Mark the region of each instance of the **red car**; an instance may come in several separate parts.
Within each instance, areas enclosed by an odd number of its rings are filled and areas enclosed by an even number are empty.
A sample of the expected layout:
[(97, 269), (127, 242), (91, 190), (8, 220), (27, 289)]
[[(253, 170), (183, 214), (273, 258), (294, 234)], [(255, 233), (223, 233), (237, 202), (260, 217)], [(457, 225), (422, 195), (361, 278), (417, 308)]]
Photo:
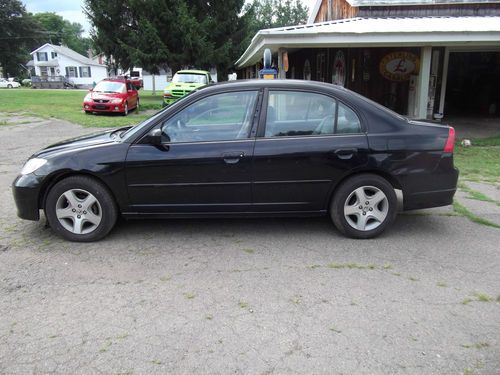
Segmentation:
[(101, 81), (84, 97), (83, 108), (86, 113), (100, 112), (121, 113), (126, 116), (130, 110), (139, 107), (139, 97), (138, 92), (129, 79), (106, 79)]

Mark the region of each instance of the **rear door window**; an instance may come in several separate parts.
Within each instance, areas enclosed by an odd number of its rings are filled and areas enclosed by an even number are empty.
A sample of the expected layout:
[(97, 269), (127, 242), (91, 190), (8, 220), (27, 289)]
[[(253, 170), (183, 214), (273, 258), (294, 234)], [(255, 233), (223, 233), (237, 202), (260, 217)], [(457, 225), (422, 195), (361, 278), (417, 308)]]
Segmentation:
[(265, 131), (264, 136), (268, 138), (278, 137), (328, 135), (354, 133), (361, 133), (360, 120), (353, 110), (335, 99), (328, 96), (316, 93), (293, 91), (270, 91), (268, 98)]

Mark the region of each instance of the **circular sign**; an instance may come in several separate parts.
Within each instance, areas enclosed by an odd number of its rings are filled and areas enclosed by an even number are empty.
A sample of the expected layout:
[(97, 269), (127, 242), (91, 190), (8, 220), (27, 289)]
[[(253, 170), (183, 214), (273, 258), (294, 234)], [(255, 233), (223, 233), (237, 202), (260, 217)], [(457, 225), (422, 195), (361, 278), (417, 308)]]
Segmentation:
[(338, 85), (343, 86), (345, 85), (346, 73), (346, 66), (344, 53), (342, 51), (338, 51), (335, 56), (335, 57), (333, 65), (333, 70), (332, 83)]
[(385, 56), (380, 62), (379, 69), (382, 76), (392, 81), (404, 81), (408, 80), (412, 74), (417, 74), (419, 70), (419, 58), (415, 54), (408, 52), (394, 52)]

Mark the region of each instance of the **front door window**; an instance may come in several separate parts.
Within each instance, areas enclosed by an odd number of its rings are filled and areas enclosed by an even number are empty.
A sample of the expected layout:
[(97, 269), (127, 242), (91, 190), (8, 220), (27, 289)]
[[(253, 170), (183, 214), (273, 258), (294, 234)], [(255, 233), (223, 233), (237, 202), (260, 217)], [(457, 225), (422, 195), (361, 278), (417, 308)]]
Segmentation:
[(225, 141), (243, 139), (248, 138), (250, 131), (258, 93), (257, 91), (244, 91), (240, 92), (230, 92), (211, 96), (202, 99), (192, 104), (162, 124), (162, 134), (166, 142), (174, 143), (183, 142)]

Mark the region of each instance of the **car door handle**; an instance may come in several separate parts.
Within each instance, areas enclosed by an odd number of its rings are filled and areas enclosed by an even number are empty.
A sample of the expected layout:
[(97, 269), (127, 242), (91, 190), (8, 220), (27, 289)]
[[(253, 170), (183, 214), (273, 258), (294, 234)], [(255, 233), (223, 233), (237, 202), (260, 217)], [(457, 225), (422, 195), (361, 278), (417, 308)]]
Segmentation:
[(239, 162), (244, 156), (244, 152), (235, 152), (233, 153), (226, 153), (222, 155), (223, 159), (226, 164), (235, 164)]
[(333, 152), (341, 159), (348, 159), (352, 158), (354, 154), (358, 152), (357, 148), (348, 148), (344, 149), (338, 149)]

